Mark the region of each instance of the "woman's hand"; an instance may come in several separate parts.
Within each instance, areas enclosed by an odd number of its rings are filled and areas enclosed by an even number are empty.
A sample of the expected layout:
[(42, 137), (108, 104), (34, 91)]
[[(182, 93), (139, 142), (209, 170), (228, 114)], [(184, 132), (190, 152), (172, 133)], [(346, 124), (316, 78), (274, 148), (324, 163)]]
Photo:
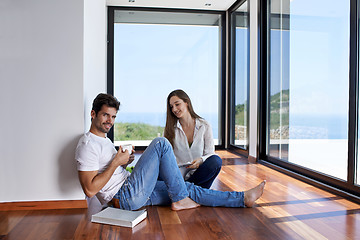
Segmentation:
[(190, 163), (192, 164), (187, 167), (188, 168), (196, 169), (199, 168), (199, 167), (203, 162), (202, 158), (198, 158), (194, 160)]

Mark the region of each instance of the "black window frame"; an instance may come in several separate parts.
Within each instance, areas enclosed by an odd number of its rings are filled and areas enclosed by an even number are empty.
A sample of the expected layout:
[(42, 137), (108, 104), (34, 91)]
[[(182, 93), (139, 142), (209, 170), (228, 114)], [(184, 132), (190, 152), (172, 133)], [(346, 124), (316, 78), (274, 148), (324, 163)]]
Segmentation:
[[(228, 44), (229, 66), (228, 70), (229, 74), (228, 108), (229, 115), (228, 122), (229, 129), (228, 130), (228, 135), (229, 149), (244, 156), (249, 156), (249, 124), (250, 116), (249, 112), (250, 108), (250, 4), (249, 0), (238, 0), (228, 9), (228, 13), (229, 17), (228, 21), (229, 25), (229, 33)], [(237, 14), (236, 10), (247, 1), (248, 7), (247, 6), (248, 28), (248, 35), (247, 33), (248, 45), (247, 51), (248, 61), (247, 92), (247, 108), (248, 112), (247, 117), (247, 122), (248, 124), (246, 132), (247, 132), (247, 143), (246, 148), (239, 146), (234, 144), (235, 110), (235, 95), (236, 97), (235, 88), (235, 64), (236, 58), (235, 54), (236, 42), (236, 20), (235, 15)]]
[[(132, 7), (123, 7), (109, 6), (108, 9), (107, 36), (107, 93), (114, 95), (114, 14), (116, 10), (137, 11), (157, 12), (180, 13), (187, 13), (210, 14), (216, 14), (221, 16), (221, 22), (219, 26), (220, 30), (220, 37), (219, 42), (220, 54), (219, 65), (220, 69), (219, 90), (219, 112), (218, 116), (219, 120), (219, 138), (220, 144), (215, 146), (216, 149), (225, 149), (225, 117), (226, 95), (226, 23), (227, 25), (226, 16), (226, 11), (202, 10), (177, 9), (163, 8)], [(114, 132), (112, 127), (107, 135), (110, 140), (114, 142)], [(138, 150), (144, 150), (148, 146), (136, 146), (135, 149)]]

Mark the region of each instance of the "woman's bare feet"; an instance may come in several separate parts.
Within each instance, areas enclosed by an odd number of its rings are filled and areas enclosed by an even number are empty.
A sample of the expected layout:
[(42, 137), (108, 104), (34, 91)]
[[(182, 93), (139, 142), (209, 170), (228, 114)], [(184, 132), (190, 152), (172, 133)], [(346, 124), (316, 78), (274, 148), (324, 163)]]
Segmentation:
[(196, 208), (200, 206), (201, 205), (195, 202), (191, 199), (188, 197), (185, 198), (177, 202), (173, 202), (171, 206), (171, 209), (175, 211), (183, 210), (188, 209)]
[(244, 192), (244, 198), (245, 206), (248, 207), (252, 207), (255, 202), (258, 198), (260, 198), (263, 193), (264, 188), (266, 181), (265, 179), (263, 182), (262, 182), (257, 186), (251, 189)]

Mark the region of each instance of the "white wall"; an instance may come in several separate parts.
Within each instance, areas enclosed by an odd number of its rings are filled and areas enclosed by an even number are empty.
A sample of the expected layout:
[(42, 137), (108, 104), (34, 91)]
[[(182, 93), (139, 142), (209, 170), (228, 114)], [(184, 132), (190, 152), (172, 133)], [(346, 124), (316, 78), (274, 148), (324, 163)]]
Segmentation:
[(250, 87), (250, 92), (249, 101), (250, 107), (249, 114), (250, 112), (249, 119), (249, 155), (256, 158), (257, 154), (257, 137), (258, 133), (257, 124), (258, 116), (257, 112), (258, 102), (258, 0), (249, 0), (250, 14)]
[(107, 71), (107, 63), (106, 59), (107, 53), (107, 13), (106, 0), (86, 0), (84, 3), (84, 56), (84, 101), (85, 113), (84, 111), (85, 124), (84, 131), (86, 132), (89, 130), (91, 122), (90, 114), (92, 106), (92, 102), (98, 93), (107, 91), (106, 87)]
[(83, 77), (83, 39), (84, 9), (83, 0), (34, 0), (30, 1), (10, 0), (0, 0), (0, 107), (1, 111), (0, 128), (0, 202), (50, 200), (84, 199), (78, 180), (73, 157), (76, 143), (84, 130)]

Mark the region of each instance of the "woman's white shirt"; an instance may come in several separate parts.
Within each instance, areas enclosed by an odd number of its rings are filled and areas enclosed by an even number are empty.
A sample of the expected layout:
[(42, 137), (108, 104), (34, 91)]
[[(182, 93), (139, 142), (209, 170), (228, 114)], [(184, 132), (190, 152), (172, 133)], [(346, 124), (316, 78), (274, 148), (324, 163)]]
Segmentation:
[[(178, 165), (193, 161), (198, 158), (202, 158), (203, 163), (209, 156), (215, 155), (215, 150), (212, 131), (210, 124), (205, 120), (198, 117), (195, 121), (195, 127), (194, 132), (193, 141), (190, 147), (185, 133), (178, 119), (175, 127), (175, 135), (173, 143), (174, 154), (175, 154)], [(180, 168), (181, 171), (184, 177), (187, 172), (192, 169)], [(191, 174), (195, 171), (191, 171), (190, 175)]]

